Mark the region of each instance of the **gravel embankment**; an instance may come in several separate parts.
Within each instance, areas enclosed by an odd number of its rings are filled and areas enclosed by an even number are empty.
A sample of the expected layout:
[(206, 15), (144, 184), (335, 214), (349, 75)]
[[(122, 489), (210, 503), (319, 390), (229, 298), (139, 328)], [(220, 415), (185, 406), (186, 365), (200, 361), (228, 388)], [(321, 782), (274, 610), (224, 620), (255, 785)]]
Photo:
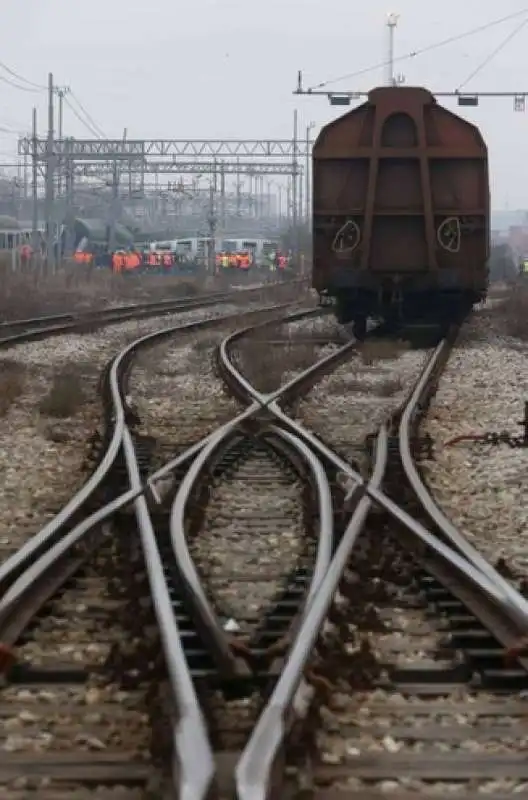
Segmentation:
[(0, 560), (4, 559), (53, 517), (85, 480), (84, 462), (88, 452), (87, 439), (100, 424), (101, 410), (97, 389), (102, 368), (115, 353), (129, 342), (159, 328), (236, 312), (236, 306), (220, 306), (180, 313), (156, 319), (128, 322), (106, 328), (95, 334), (69, 335), (13, 347), (1, 352), (2, 384), (0, 426)]
[(320, 435), (329, 446), (333, 447), (344, 457), (355, 461), (360, 469), (364, 467), (364, 443), (367, 436), (376, 432), (384, 421), (388, 419), (393, 411), (404, 402), (426, 361), (429, 352), (424, 350), (407, 350), (393, 343), (373, 342), (366, 344), (362, 355), (351, 355), (351, 359), (323, 378), (295, 407), (295, 418), (316, 434)]
[(496, 320), (491, 313), (481, 312), (468, 323), (445, 369), (421, 430), (431, 436), (434, 442), (434, 460), (422, 460), (421, 467), (434, 498), (461, 533), (491, 561), (503, 556), (524, 575), (528, 567), (528, 509), (524, 500), (528, 490), (528, 451), (524, 448), (511, 448), (507, 444), (485, 445), (469, 440), (450, 443), (457, 437), (505, 431), (516, 437), (523, 433), (519, 422), (523, 418), (527, 387), (526, 368), (527, 346), (502, 333), (500, 314)]

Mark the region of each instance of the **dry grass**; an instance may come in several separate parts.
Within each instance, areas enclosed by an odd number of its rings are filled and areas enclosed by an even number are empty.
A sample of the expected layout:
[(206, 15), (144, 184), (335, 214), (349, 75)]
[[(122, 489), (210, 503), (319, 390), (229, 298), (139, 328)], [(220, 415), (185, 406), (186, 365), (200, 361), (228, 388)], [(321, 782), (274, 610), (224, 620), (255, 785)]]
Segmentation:
[(81, 374), (75, 365), (67, 365), (54, 376), (51, 388), (48, 393), (41, 401), (39, 405), (39, 413), (43, 416), (63, 419), (74, 416), (80, 409), (87, 399), (83, 390)]
[[(160, 300), (194, 295), (201, 291), (210, 292), (228, 290), (229, 286), (223, 276), (205, 277), (200, 273), (195, 277), (188, 275), (140, 275), (136, 274), (116, 275), (108, 269), (100, 269), (65, 261), (55, 275), (47, 275), (40, 269), (12, 272), (9, 259), (0, 255), (0, 321), (80, 310), (88, 311), (120, 304)], [(259, 299), (280, 302), (287, 302), (310, 297), (309, 291), (304, 289), (302, 298), (300, 287), (276, 286), (263, 287), (261, 294), (250, 294), (251, 300)], [(248, 300), (246, 294), (241, 292), (239, 303), (246, 306)], [(263, 277), (255, 272), (251, 282), (259, 282)]]
[(21, 363), (11, 359), (4, 358), (0, 360), (0, 416), (5, 416), (12, 405), (19, 398), (23, 392), (25, 383), (25, 374), (26, 370), (25, 366)]
[(28, 272), (12, 272), (6, 263), (0, 259), (0, 320), (15, 319), (80, 310), (88, 311), (120, 304), (158, 300), (197, 294), (202, 285), (188, 276), (138, 275), (115, 275), (108, 269), (97, 269), (84, 265), (66, 263), (53, 275), (45, 275), (38, 269)]

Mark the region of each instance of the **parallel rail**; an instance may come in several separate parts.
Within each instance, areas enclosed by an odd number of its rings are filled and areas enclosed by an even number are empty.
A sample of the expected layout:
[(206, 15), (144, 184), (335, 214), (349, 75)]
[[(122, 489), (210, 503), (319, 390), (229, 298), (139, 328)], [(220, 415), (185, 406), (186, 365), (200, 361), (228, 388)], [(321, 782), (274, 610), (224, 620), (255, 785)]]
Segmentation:
[[(203, 587), (185, 542), (184, 511), (190, 493), (205, 463), (244, 423), (254, 418), (308, 464), (318, 493), (320, 519), (317, 558), (310, 589), (295, 624), (280, 675), (231, 776), (237, 800), (269, 800), (282, 796), (284, 751), (293, 723), (305, 716), (314, 694), (306, 674), (332, 607), (336, 600), (343, 574), (371, 508), (378, 506), (399, 524), (401, 542), (437, 579), (464, 602), (505, 647), (511, 647), (528, 632), (528, 603), (465, 541), (434, 503), (420, 479), (412, 454), (412, 434), (440, 375), (455, 337), (443, 340), (435, 350), (401, 413), (397, 438), (404, 471), (422, 510), (419, 521), (398, 505), (382, 489), (389, 458), (389, 428), (382, 426), (375, 442), (372, 476), (367, 480), (302, 425), (290, 419), (283, 410), (296, 394), (312, 385), (324, 373), (352, 356), (358, 344), (348, 343), (276, 391), (264, 396), (247, 382), (232, 363), (231, 349), (253, 326), (226, 338), (219, 351), (219, 366), (232, 391), (249, 406), (235, 418), (154, 473), (144, 485), (141, 480), (132, 434), (126, 423), (119, 371), (136, 348), (161, 337), (153, 333), (130, 345), (113, 365), (110, 380), (114, 411), (114, 429), (109, 452), (99, 466), (97, 479), (72, 509), (71, 502), (47, 528), (0, 569), (0, 626), (5, 625), (27, 594), (85, 534), (120, 508), (133, 502), (169, 674), (173, 701), (174, 789), (181, 800), (206, 800), (218, 776), (214, 749), (210, 744), (208, 727), (187, 662), (165, 577), (155, 530), (144, 495), (147, 491), (156, 496), (156, 481), (185, 465), (188, 470), (177, 492), (171, 515), (172, 553), (187, 594), (193, 604), (205, 638), (221, 669), (236, 676), (241, 669)], [(99, 480), (103, 480), (122, 446), (130, 479), (130, 490), (64, 533), (64, 525), (83, 504)], [(351, 513), (346, 529), (333, 554), (332, 512), (326, 469), (344, 471), (352, 485), (345, 501)], [(164, 338), (205, 324), (196, 323), (162, 332)], [(280, 319), (290, 322), (318, 312), (308, 310)], [(262, 327), (277, 324), (279, 317), (262, 323)], [(528, 661), (520, 660), (522, 667), (528, 671)]]
[[(9, 321), (0, 323), (0, 348), (8, 347), (17, 344), (69, 333), (81, 333), (131, 320), (142, 319), (207, 307), (219, 303), (238, 300), (242, 297), (266, 290), (275, 286), (281, 288), (288, 284), (278, 283), (260, 287), (240, 288), (235, 290), (135, 304), (131, 304), (89, 312), (75, 312)], [(293, 285), (303, 281), (291, 281)]]
[[(414, 491), (423, 505), (427, 520), (434, 521), (436, 536), (396, 505), (381, 490), (388, 463), (389, 432), (385, 426), (379, 431), (376, 442), (374, 464), (370, 480), (366, 482), (337, 456), (329, 451), (309, 432), (304, 433), (281, 412), (279, 418), (323, 456), (345, 471), (357, 486), (349, 493), (348, 502), (355, 508), (333, 559), (299, 631), (274, 690), (236, 767), (237, 800), (267, 800), (280, 796), (281, 779), (277, 777), (277, 766), (293, 722), (306, 713), (307, 700), (313, 693), (304, 676), (330, 610), (335, 602), (347, 563), (371, 509), (375, 505), (388, 512), (406, 531), (401, 543), (424, 564), (424, 568), (464, 602), (505, 647), (512, 647), (528, 630), (527, 603), (465, 540), (440, 511), (421, 482), (413, 460), (410, 444), (411, 422), (416, 420), (428, 397), (434, 392), (435, 384), (448, 357), (454, 339), (450, 338), (440, 343), (431, 357), (402, 413), (399, 431), (399, 446), (403, 465)], [(528, 660), (520, 659), (522, 665), (528, 672)]]

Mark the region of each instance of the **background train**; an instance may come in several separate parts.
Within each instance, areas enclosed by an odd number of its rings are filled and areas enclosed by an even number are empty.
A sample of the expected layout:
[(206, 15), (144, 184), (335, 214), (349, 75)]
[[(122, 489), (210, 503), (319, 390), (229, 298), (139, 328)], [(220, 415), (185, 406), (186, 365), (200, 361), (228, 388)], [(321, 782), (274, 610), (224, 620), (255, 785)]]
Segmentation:
[(473, 304), (486, 297), (490, 240), (490, 204), (487, 148), (478, 128), (438, 104), (431, 92), (419, 87), (380, 87), (371, 91), (366, 102), (323, 128), (313, 147), (313, 261), (312, 284), (323, 300), (333, 298), (338, 318), (341, 323), (353, 322), (356, 335), (364, 333), (367, 317), (390, 319), (440, 318), (445, 320), (467, 313)]

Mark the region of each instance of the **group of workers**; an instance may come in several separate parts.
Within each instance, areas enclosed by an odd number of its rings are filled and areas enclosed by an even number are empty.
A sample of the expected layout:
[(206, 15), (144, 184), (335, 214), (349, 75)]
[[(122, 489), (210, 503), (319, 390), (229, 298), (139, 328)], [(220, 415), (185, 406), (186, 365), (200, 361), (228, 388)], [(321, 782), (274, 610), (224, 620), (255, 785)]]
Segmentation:
[[(124, 273), (142, 270), (149, 272), (166, 272), (187, 263), (182, 255), (169, 251), (153, 251), (147, 250), (143, 252), (133, 249), (129, 250), (118, 250), (112, 253), (107, 253), (104, 263), (91, 252), (79, 250), (75, 252), (73, 257), (75, 262), (81, 264), (93, 264), (110, 267), (114, 273)], [(227, 268), (237, 269), (247, 271), (255, 264), (253, 254), (249, 251), (233, 252), (221, 252), (216, 255), (215, 263), (217, 272)], [(288, 265), (288, 257), (277, 251), (268, 255), (263, 266), (271, 271), (282, 270), (286, 269)]]
[(249, 269), (253, 262), (251, 254), (246, 251), (231, 253), (221, 252), (216, 255), (216, 268), (236, 268), (245, 270)]

